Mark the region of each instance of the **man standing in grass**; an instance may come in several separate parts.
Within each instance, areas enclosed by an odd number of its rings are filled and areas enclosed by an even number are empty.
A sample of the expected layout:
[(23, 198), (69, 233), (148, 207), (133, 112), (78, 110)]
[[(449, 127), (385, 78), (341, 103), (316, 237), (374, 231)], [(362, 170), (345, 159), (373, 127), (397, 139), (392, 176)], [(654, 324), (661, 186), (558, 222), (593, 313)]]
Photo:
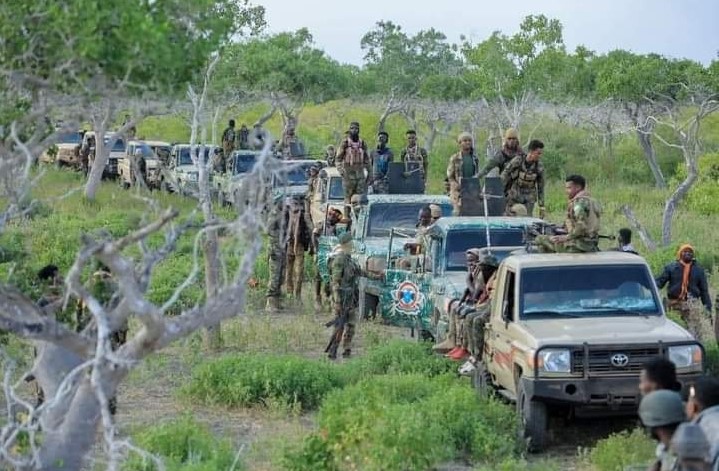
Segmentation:
[(332, 339), (327, 350), (329, 359), (335, 359), (337, 348), (341, 340), (343, 349), (342, 356), (346, 358), (351, 355), (351, 347), (355, 326), (357, 322), (357, 307), (358, 301), (357, 280), (361, 272), (358, 265), (354, 262), (351, 256), (353, 240), (349, 231), (339, 235), (339, 244), (331, 254), (328, 261), (330, 274), (333, 312), (335, 316), (335, 328)]

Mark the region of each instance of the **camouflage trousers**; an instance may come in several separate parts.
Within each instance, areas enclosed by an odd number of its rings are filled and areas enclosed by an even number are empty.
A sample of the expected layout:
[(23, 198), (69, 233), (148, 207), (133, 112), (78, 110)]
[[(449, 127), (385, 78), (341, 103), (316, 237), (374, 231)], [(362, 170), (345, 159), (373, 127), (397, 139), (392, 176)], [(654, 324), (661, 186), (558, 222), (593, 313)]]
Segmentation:
[(355, 326), (357, 325), (358, 317), (357, 308), (351, 308), (347, 313), (347, 319), (344, 325), (342, 335), (342, 345), (343, 349), (347, 350), (351, 349), (352, 345), (352, 341), (354, 337), (355, 331)]
[(545, 235), (539, 235), (533, 240), (540, 253), (581, 253), (598, 252), (598, 246), (596, 241), (592, 239), (576, 239), (562, 243), (555, 243), (550, 240), (551, 236)]
[(269, 240), (268, 255), (268, 271), (269, 273), (266, 297), (280, 297), (283, 271), (284, 255), (282, 247), (278, 241), (271, 237)]
[(344, 199), (345, 206), (349, 205), (353, 195), (360, 194), (365, 194), (367, 190), (366, 185), (366, 177), (364, 176), (364, 172), (363, 168), (357, 169), (346, 168), (343, 173)]
[(300, 244), (295, 252), (292, 241), (290, 241), (286, 255), (285, 282), (287, 293), (294, 293), (295, 297), (299, 298), (301, 295), (302, 285), (304, 277), (304, 259), (305, 253), (304, 248)]
[(685, 301), (679, 300), (668, 300), (667, 308), (678, 313), (687, 325), (687, 330), (698, 340), (703, 343), (719, 339), (719, 335), (717, 335), (716, 326), (717, 321), (715, 318), (713, 326), (711, 313), (707, 313), (704, 307), (698, 299), (690, 299)]
[(486, 302), (478, 306), (471, 312), (464, 317), (463, 322), (463, 333), (462, 337), (463, 341), (463, 345), (476, 359), (481, 359), (484, 348), (484, 337), (485, 325), (489, 317), (490, 309), (490, 303)]
[(527, 210), (527, 216), (532, 217), (533, 215), (533, 210), (535, 203), (535, 199), (534, 194), (526, 192), (514, 188), (509, 190), (505, 197), (506, 199), (505, 215), (512, 215), (511, 208), (516, 204), (521, 204), (525, 206)]
[(318, 256), (316, 251), (313, 260), (314, 278), (313, 276), (314, 284), (314, 294), (316, 302), (320, 303), (322, 302), (323, 292), (326, 299), (330, 297), (329, 286), (327, 283), (323, 283), (321, 275), (319, 268), (319, 261)]

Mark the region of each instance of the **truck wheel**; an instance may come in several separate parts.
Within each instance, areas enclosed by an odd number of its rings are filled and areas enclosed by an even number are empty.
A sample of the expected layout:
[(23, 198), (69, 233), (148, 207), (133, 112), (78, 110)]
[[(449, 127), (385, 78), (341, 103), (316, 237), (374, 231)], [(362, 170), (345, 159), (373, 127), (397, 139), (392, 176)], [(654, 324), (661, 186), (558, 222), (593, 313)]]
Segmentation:
[(540, 452), (546, 447), (548, 428), (548, 412), (546, 404), (538, 401), (533, 401), (529, 399), (525, 391), (521, 379), (519, 379), (517, 385), (517, 399), (516, 403), (517, 411), (520, 421), (519, 437), (527, 446), (528, 452)]

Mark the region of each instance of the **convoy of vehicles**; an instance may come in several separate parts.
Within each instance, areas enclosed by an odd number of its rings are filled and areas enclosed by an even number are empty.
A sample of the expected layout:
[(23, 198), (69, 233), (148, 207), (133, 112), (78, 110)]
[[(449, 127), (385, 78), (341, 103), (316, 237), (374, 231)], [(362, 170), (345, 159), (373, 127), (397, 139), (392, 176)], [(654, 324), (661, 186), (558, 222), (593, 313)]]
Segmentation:
[(57, 143), (46, 150), (40, 155), (39, 162), (49, 164), (55, 164), (59, 166), (69, 166), (77, 168), (80, 166), (79, 155), (79, 150), (82, 139), (82, 135), (80, 131), (75, 132), (63, 132), (58, 135)]

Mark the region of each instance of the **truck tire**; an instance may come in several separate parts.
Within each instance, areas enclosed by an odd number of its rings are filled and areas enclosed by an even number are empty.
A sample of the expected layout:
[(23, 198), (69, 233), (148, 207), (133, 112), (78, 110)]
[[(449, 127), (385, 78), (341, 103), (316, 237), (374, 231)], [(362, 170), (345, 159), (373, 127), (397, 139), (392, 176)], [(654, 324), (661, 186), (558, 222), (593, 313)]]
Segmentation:
[(472, 385), (477, 391), (479, 395), (494, 397), (496, 391), (492, 382), (491, 377), (484, 364), (480, 361), (473, 373), (472, 378)]
[(516, 404), (518, 416), (520, 417), (519, 437), (527, 446), (527, 451), (534, 453), (543, 451), (546, 446), (548, 431), (548, 412), (546, 404), (538, 401), (533, 401), (529, 399), (526, 393), (521, 378), (517, 383), (517, 399)]

